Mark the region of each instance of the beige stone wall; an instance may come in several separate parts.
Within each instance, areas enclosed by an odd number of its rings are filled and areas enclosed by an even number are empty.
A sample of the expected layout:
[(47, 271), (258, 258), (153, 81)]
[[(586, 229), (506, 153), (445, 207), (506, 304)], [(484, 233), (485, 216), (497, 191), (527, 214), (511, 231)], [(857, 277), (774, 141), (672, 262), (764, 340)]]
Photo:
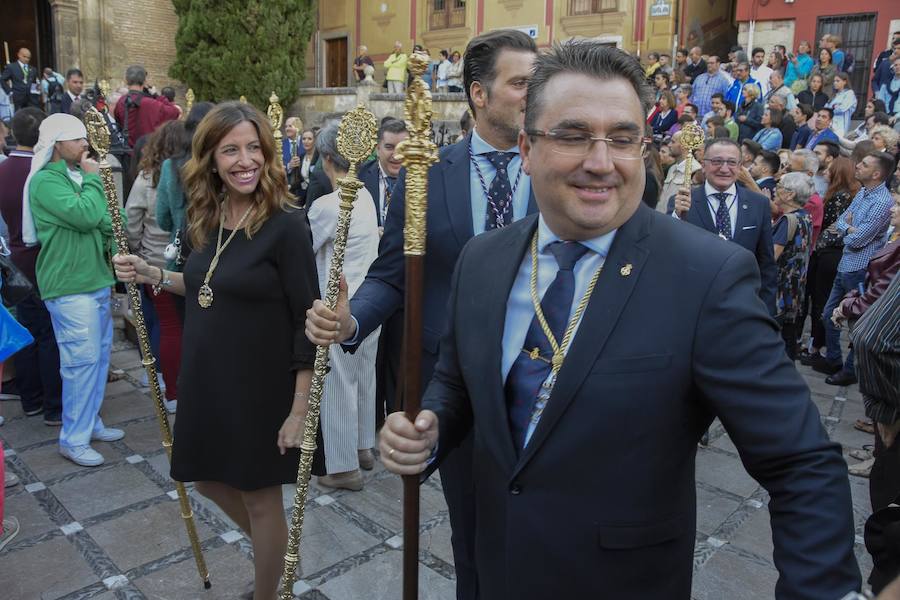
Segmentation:
[[(174, 41), (178, 23), (172, 4), (167, 0), (104, 0), (107, 7), (106, 13), (109, 19), (105, 24), (110, 34), (109, 39), (105, 40), (108, 59), (106, 69), (110, 82), (118, 82), (124, 86), (124, 71), (130, 64), (141, 64), (148, 70), (148, 82), (158, 89), (168, 85), (178, 88), (181, 83), (168, 77), (168, 68), (175, 58), (176, 52)], [(180, 95), (187, 90), (178, 90)]]
[[(784, 45), (793, 51), (792, 44), (794, 37), (795, 22), (792, 18), (787, 20), (756, 21), (753, 38), (753, 47), (762, 47), (770, 50), (776, 44)], [(748, 49), (748, 54), (753, 49), (748, 47), (749, 37), (749, 23), (741, 21), (738, 25), (738, 44)]]

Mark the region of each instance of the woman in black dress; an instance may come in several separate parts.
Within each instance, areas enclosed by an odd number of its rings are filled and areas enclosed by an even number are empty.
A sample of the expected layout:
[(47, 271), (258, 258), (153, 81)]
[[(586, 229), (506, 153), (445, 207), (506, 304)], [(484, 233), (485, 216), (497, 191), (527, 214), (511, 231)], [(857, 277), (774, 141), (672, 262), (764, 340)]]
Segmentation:
[[(134, 256), (116, 257), (116, 273), (121, 281), (153, 284), (186, 297), (186, 307), (179, 389), (179, 413), (176, 421), (171, 473), (174, 480), (196, 482), (197, 491), (214, 501), (253, 541), (255, 572), (255, 599), (275, 597), (287, 542), (287, 529), (282, 502), (282, 484), (295, 482), (315, 350), (304, 334), (305, 312), (318, 296), (318, 280), (309, 230), (302, 212), (294, 206), (267, 118), (251, 105), (232, 102), (219, 105), (200, 123), (193, 141), (193, 155), (184, 170), (185, 192), (190, 199), (188, 211), (188, 239), (191, 250), (182, 274), (163, 270)], [(313, 472), (323, 473), (319, 463)]]

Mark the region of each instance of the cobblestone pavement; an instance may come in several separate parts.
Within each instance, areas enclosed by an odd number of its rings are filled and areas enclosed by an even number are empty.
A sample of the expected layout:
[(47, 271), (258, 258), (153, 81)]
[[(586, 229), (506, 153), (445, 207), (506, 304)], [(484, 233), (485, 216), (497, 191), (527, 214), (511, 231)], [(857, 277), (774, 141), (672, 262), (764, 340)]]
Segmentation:
[[(203, 591), (184, 532), (155, 415), (147, 391), (137, 385), (142, 372), (137, 351), (126, 341), (115, 345), (112, 364), (127, 372), (124, 380), (109, 384), (102, 414), (106, 424), (124, 429), (127, 436), (120, 442), (95, 444), (107, 461), (101, 468), (79, 468), (57, 454), (56, 429), (44, 426), (40, 417), (24, 417), (17, 402), (2, 402), (0, 409), (8, 420), (0, 430), (8, 468), (20, 477), (23, 483), (7, 491), (6, 513), (19, 519), (22, 531), (0, 555), (0, 596), (7, 600), (58, 599), (237, 599), (252, 580), (251, 545), (222, 513), (192, 491), (191, 499), (213, 587)], [(364, 492), (331, 491), (311, 485), (303, 540), (301, 580), (294, 591), (303, 600), (399, 599), (400, 591), (401, 482), (378, 466), (366, 475)], [(710, 448), (697, 451), (698, 532), (694, 560), (694, 599), (773, 599), (775, 580), (766, 493), (743, 469), (735, 449), (719, 423), (715, 423)], [(420, 563), (420, 597), (424, 600), (451, 600), (455, 597), (449, 522), (438, 479), (430, 479), (422, 488), (422, 537)], [(854, 420), (863, 416), (862, 400), (856, 388), (836, 388), (825, 384), (823, 377), (801, 366), (830, 436), (844, 446), (845, 453), (873, 442), (871, 437), (852, 428)], [(863, 524), (869, 513), (868, 480), (851, 477), (856, 527), (856, 552), (864, 575), (872, 564), (862, 543)], [(292, 499), (292, 485), (284, 488), (286, 511)]]

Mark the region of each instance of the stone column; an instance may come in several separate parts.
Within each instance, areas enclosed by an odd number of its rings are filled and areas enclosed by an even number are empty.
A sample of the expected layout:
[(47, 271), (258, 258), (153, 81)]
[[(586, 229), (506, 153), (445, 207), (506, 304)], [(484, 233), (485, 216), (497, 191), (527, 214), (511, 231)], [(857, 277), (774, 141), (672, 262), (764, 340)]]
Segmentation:
[(55, 63), (57, 70), (63, 73), (70, 67), (81, 67), (81, 39), (79, 23), (79, 0), (48, 0), (51, 7), (55, 52)]

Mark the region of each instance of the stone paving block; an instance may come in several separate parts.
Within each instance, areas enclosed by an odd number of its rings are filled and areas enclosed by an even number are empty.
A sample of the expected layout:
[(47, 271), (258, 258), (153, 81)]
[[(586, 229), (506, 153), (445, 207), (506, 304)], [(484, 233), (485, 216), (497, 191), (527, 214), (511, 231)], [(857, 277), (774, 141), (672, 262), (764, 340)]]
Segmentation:
[(759, 487), (757, 482), (751, 478), (739, 461), (729, 456), (700, 449), (697, 454), (696, 467), (696, 479), (703, 482), (745, 498), (749, 496)]
[(772, 533), (770, 522), (770, 515), (768, 509), (764, 507), (755, 512), (743, 522), (736, 532), (731, 537), (729, 542), (732, 546), (749, 551), (771, 562), (773, 550)]
[(126, 434), (126, 436), (122, 441), (137, 454), (144, 455), (151, 454), (163, 448), (162, 443), (162, 436), (158, 420), (155, 416), (147, 420), (129, 424), (122, 427)]
[(22, 410), (21, 401), (17, 400), (11, 400), (7, 401), (0, 401), (0, 413), (5, 417), (7, 421), (24, 416), (24, 411)]
[[(87, 532), (102, 547), (117, 566), (124, 572), (146, 563), (156, 560), (189, 546), (189, 542), (183, 520), (176, 502), (167, 501), (150, 506), (141, 510), (127, 513), (121, 516), (87, 528)], [(214, 536), (212, 530), (198, 519), (194, 519), (201, 542)]]
[(136, 391), (136, 387), (132, 383), (126, 379), (120, 379), (113, 382), (107, 383), (105, 390), (105, 398), (109, 399), (117, 396)]
[[(32, 449), (23, 452), (18, 455), (34, 473), (38, 479), (45, 482), (74, 473), (85, 472), (88, 468), (80, 466), (65, 458), (60, 454), (58, 444), (54, 443), (50, 445)], [(124, 456), (108, 444), (97, 442), (91, 442), (94, 449), (102, 454), (108, 463), (121, 460)]]
[(138, 418), (153, 415), (155, 410), (149, 397), (135, 390), (134, 386), (127, 384), (130, 388), (129, 392), (115, 397), (110, 397), (108, 393), (100, 413), (106, 425), (111, 426)]
[[(50, 519), (47, 513), (31, 493), (27, 492), (20, 487), (7, 489), (3, 514), (17, 517), (20, 524), (20, 531), (14, 543), (34, 538), (52, 530), (58, 529), (59, 526)], [(4, 559), (0, 558), (1, 565)]]
[[(368, 517), (393, 532), (400, 532), (402, 527), (402, 481), (400, 477), (395, 476), (379, 480), (367, 485), (362, 492), (344, 495), (340, 497), (339, 502)], [(443, 494), (425, 486), (421, 486), (420, 509), (421, 520), (425, 521), (440, 512), (447, 510)]]
[(449, 519), (436, 527), (422, 534), (420, 538), (420, 550), (430, 553), (451, 565), (454, 564), (451, 540), (451, 529)]
[(17, 449), (41, 442), (58, 439), (59, 427), (49, 427), (44, 425), (42, 415), (30, 417), (25, 417), (7, 421), (0, 429), (0, 434), (7, 446)]
[(204, 553), (205, 559), (210, 572), (211, 589), (204, 590), (196, 570), (196, 566), (192, 556), (178, 563), (136, 579), (132, 583), (143, 592), (148, 600), (179, 600), (186, 599), (209, 600), (238, 600), (248, 588), (248, 584), (253, 580), (253, 563), (234, 547), (226, 545)]
[(114, 368), (126, 370), (140, 365), (141, 359), (140, 352), (136, 347), (124, 350), (118, 351), (111, 353), (110, 358), (111, 367)]
[(851, 417), (844, 413), (840, 422), (836, 423), (830, 436), (831, 440), (849, 448), (861, 448), (865, 445), (874, 443), (874, 435), (857, 430), (853, 426), (854, 420), (859, 417)]
[[(318, 586), (329, 600), (358, 600), (363, 597), (367, 600), (395, 600), (401, 597), (402, 552), (393, 550), (379, 555), (364, 564)], [(419, 599), (424, 600), (452, 600), (456, 598), (455, 583), (447, 579), (420, 563), (419, 570)]]
[(78, 549), (64, 537), (55, 537), (39, 545), (16, 550), (14, 544), (0, 553), (0, 594), (3, 598), (27, 600), (37, 599), (52, 600), (97, 582), (98, 578), (79, 553)]
[(757, 564), (757, 562), (748, 560), (727, 545), (719, 549), (699, 572), (694, 574), (692, 596), (697, 600), (720, 600), (724, 599), (745, 600), (770, 600), (775, 597), (774, 590), (777, 573), (773, 566)]
[(726, 497), (722, 495), (708, 490), (704, 488), (697, 487), (697, 530), (707, 535), (711, 535), (725, 520), (729, 516), (740, 506), (740, 503), (731, 498)]
[(148, 479), (132, 465), (125, 464), (60, 483), (49, 487), (52, 492), (77, 520), (81, 521), (92, 516), (112, 511), (163, 493), (157, 485)]
[(328, 506), (314, 508), (308, 507), (305, 512), (303, 534), (301, 542), (301, 577), (306, 577), (376, 545), (382, 541), (364, 531)]

